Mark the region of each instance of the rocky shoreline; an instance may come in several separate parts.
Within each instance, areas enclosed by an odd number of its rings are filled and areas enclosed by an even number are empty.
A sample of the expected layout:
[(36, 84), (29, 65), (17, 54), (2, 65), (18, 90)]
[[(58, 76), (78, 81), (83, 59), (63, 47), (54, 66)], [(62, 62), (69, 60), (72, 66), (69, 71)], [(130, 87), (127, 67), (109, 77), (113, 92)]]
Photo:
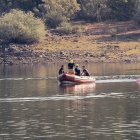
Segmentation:
[[(108, 46), (106, 49), (99, 52), (92, 52), (84, 50), (85, 51), (76, 50), (72, 50), (54, 51), (50, 51), (50, 50), (43, 52), (45, 51), (36, 51), (32, 49), (33, 48), (27, 45), (17, 45), (13, 44), (6, 47), (6, 48), (4, 52), (0, 52), (0, 64), (14, 65), (25, 64), (37, 64), (41, 63), (60, 62), (66, 62), (70, 59), (74, 59), (77, 62), (84, 62), (103, 63), (118, 63), (116, 62), (125, 63), (140, 63), (140, 57), (139, 57), (135, 55), (127, 56), (123, 56), (121, 50), (119, 50), (119, 46)], [(110, 57), (109, 54), (110, 50), (112, 53), (114, 50), (116, 57)], [(109, 53), (106, 53), (107, 52)]]
[[(77, 34), (63, 35), (57, 33), (53, 30), (46, 30), (46, 37), (41, 43), (29, 45), (25, 44), (5, 44), (0, 41), (0, 64), (14, 65), (23, 64), (30, 64), (49, 63), (62, 62), (62, 63), (66, 62), (70, 59), (74, 59), (77, 62), (82, 62), (105, 63), (140, 63), (140, 48), (139, 44), (140, 40), (140, 27), (135, 25), (131, 20), (127, 22), (119, 22), (111, 23), (113, 22), (108, 23), (102, 22), (104, 23), (86, 24), (81, 24), (84, 30), (82, 30), (81, 34)], [(108, 32), (112, 29), (117, 29), (118, 31), (116, 35), (113, 35)]]

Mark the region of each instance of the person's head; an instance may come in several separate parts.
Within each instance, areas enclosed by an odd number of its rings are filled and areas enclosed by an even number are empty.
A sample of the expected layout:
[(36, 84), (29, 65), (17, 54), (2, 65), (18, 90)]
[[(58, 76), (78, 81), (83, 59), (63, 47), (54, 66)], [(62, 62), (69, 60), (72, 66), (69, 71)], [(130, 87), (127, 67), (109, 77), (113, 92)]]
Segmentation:
[(76, 67), (79, 67), (78, 63), (77, 65), (76, 63)]
[(73, 63), (74, 61), (72, 59), (68, 62)]
[(82, 66), (83, 69), (85, 69), (85, 66)]
[(64, 68), (64, 65), (61, 65), (61, 68)]

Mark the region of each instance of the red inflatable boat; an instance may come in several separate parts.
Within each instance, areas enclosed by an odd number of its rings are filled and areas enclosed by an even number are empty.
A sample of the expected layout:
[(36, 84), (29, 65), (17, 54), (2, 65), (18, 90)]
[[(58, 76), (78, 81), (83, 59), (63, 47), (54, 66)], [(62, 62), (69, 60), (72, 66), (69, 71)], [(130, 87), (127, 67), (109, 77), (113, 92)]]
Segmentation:
[(135, 81), (139, 84), (140, 84), (140, 78)]
[(73, 84), (88, 83), (94, 83), (95, 82), (95, 78), (92, 76), (78, 76), (73, 74), (65, 73), (60, 75), (59, 74), (58, 79), (61, 84)]

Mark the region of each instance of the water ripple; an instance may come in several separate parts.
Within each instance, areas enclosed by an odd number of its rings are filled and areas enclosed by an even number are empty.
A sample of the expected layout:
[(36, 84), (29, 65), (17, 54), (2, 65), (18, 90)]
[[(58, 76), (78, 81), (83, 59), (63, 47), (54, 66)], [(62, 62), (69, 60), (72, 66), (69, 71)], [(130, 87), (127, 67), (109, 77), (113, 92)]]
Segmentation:
[[(73, 95), (69, 94), (63, 95), (54, 96), (44, 97), (29, 97), (13, 98), (0, 98), (0, 102), (31, 102), (44, 101), (53, 100), (51, 101), (55, 100), (53, 101), (64, 100), (79, 100), (88, 99), (95, 98), (93, 99), (104, 98), (126, 98), (126, 94), (124, 93), (120, 93), (122, 92), (118, 93), (113, 92), (111, 93), (102, 93), (95, 95), (97, 94), (92, 93), (85, 95)], [(131, 98), (136, 98), (140, 97), (139, 94), (139, 92), (133, 92), (133, 96), (132, 96), (128, 94), (127, 95), (127, 99), (128, 97)]]
[[(106, 82), (104, 83), (108, 82), (106, 83), (111, 82), (133, 82), (137, 80), (140, 76), (140, 75), (113, 75), (111, 76), (95, 76), (96, 80), (97, 80), (96, 83), (102, 83)], [(14, 78), (0, 78), (0, 81), (4, 81), (8, 80), (15, 81), (32, 80), (55, 80), (58, 78), (56, 77), (29, 77), (25, 78), (19, 77), (21, 78), (16, 78), (12, 77)]]

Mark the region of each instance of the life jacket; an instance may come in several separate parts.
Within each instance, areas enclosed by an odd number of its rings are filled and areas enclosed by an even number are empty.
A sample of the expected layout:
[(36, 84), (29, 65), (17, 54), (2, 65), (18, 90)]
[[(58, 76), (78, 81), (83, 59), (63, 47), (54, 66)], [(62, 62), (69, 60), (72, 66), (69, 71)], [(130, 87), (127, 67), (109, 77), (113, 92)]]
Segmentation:
[(83, 72), (85, 76), (90, 76), (87, 70), (85, 69), (84, 68)]
[(59, 73), (59, 75), (63, 73), (64, 73), (64, 69), (62, 68), (60, 68)]
[(75, 74), (79, 76), (80, 76), (80, 68), (75, 68)]

